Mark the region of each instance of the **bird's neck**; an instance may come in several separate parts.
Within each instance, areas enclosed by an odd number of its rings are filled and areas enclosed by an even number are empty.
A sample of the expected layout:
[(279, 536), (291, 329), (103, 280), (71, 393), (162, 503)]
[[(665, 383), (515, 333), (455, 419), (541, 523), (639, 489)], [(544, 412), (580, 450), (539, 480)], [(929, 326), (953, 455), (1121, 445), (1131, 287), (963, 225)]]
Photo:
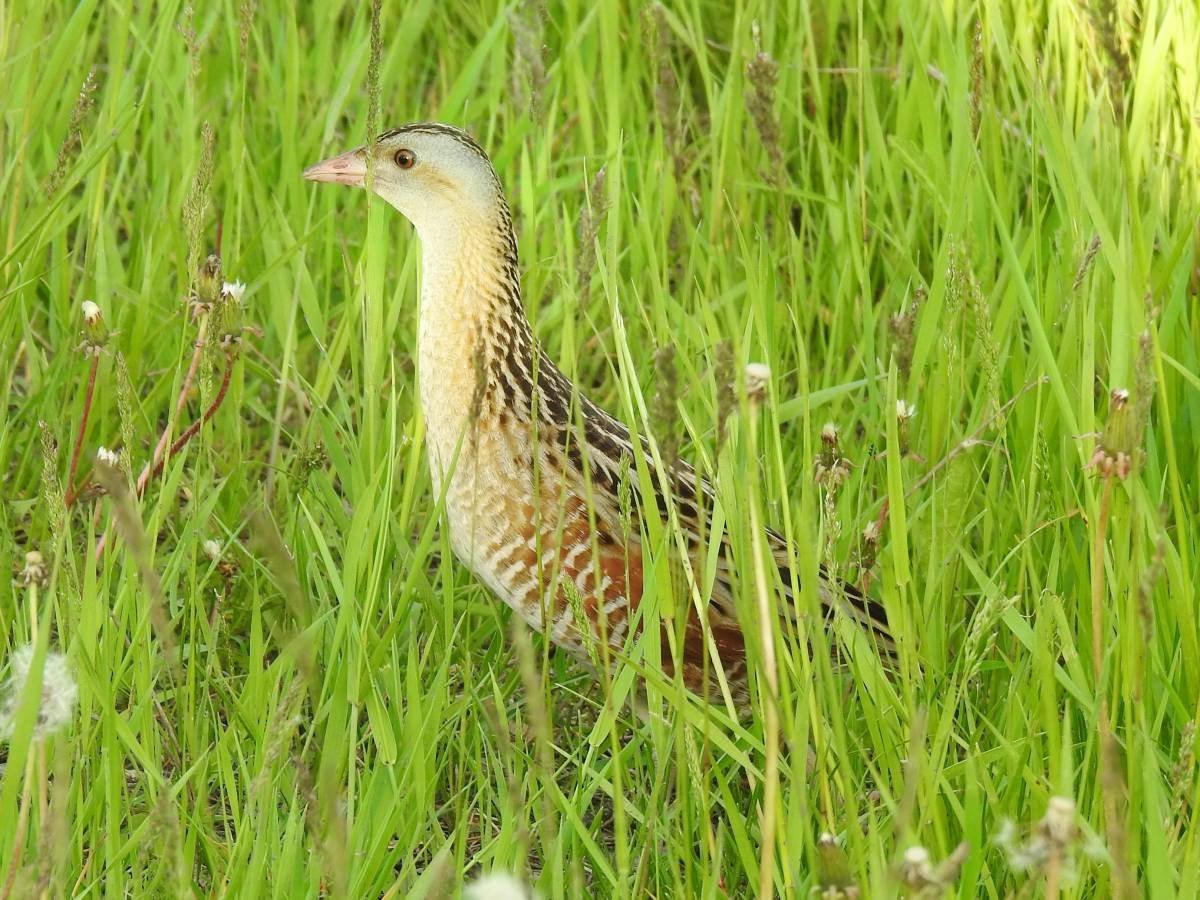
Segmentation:
[(531, 329), (522, 308), (515, 238), (508, 210), (502, 201), (490, 215), (467, 214), (446, 217), (418, 229), (422, 247), (422, 284), (419, 321), (418, 374), (431, 466), (437, 484), (454, 460), (472, 452), (471, 430), (504, 400), (505, 386), (529, 383), (528, 372), (535, 353)]

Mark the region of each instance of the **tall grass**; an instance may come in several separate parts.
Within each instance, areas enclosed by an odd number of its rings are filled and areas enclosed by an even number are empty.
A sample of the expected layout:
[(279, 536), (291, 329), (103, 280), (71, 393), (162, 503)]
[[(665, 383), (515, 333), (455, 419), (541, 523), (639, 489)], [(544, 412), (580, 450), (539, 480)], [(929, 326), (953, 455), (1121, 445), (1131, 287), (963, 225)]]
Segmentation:
[[(0, 586), (0, 667), (31, 644), (29, 685), (12, 699), (0, 794), (0, 895), (443, 896), (482, 871), (516, 872), (547, 896), (1032, 896), (1200, 896), (1200, 794), (1195, 751), (1200, 661), (1200, 234), (1200, 15), (1186, 2), (839, 3), (497, 4), (217, 3), (0, 1), (0, 453), (0, 553), (15, 574)], [(527, 309), (546, 348), (597, 401), (695, 463), (715, 481), (739, 568), (739, 602), (756, 668), (756, 715), (740, 721), (655, 674), (658, 641), (638, 643), (613, 678), (600, 683), (528, 632), (453, 560), (424, 462), (413, 369), (418, 249), (410, 228), (379, 200), (301, 182), (304, 165), (364, 141), (375, 113), (384, 125), (434, 117), (467, 126), (492, 153), (518, 219)], [(756, 568), (760, 518), (790, 537), (809, 610), (819, 563), (863, 585), (889, 609), (900, 651), (893, 673), (860, 645), (835, 669), (814, 615), (772, 632), (757, 611), (776, 596)], [(674, 578), (672, 522), (648, 521), (646, 622), (681, 617), (712, 571)], [(79, 685), (74, 719), (54, 735), (38, 727), (36, 698), (50, 652), (62, 650)], [(742, 368), (753, 361), (771, 371), (762, 399), (746, 404)], [(84, 332), (83, 301), (99, 305), (104, 328)], [(219, 281), (247, 283), (240, 305), (220, 296)], [(625, 702), (646, 675), (645, 719)], [(222, 271), (196, 274), (215, 252)]]

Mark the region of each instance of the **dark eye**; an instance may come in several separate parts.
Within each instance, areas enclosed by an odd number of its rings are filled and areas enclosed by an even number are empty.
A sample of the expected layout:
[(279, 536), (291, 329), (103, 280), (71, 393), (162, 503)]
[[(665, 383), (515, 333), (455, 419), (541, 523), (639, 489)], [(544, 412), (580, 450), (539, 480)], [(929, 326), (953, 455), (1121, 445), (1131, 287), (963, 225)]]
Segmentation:
[(406, 149), (399, 149), (394, 156), (394, 161), (399, 168), (407, 170), (412, 168), (416, 161), (414, 153), (410, 150)]

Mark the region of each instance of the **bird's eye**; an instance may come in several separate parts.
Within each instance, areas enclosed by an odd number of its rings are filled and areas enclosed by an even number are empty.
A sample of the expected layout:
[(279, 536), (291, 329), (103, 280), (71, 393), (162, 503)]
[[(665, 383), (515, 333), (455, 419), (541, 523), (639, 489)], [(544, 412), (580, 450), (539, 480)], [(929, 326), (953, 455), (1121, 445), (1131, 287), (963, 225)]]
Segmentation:
[(406, 149), (399, 149), (394, 156), (394, 160), (397, 166), (401, 169), (407, 170), (412, 168), (416, 161), (414, 153), (410, 150)]

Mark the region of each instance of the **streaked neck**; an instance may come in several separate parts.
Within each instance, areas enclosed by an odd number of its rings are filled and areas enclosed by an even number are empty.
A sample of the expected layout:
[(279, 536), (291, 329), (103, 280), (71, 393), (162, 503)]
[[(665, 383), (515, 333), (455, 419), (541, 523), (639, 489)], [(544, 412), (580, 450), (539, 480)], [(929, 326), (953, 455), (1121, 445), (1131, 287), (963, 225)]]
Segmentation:
[(491, 216), (449, 215), (417, 228), (422, 245), (422, 283), (419, 326), (418, 371), (422, 407), (426, 422), (430, 460), (437, 484), (453, 458), (462, 435), (497, 402), (496, 384), (515, 374), (514, 368), (527, 365), (532, 353), (532, 334), (521, 304), (516, 244), (507, 208), (501, 201)]

